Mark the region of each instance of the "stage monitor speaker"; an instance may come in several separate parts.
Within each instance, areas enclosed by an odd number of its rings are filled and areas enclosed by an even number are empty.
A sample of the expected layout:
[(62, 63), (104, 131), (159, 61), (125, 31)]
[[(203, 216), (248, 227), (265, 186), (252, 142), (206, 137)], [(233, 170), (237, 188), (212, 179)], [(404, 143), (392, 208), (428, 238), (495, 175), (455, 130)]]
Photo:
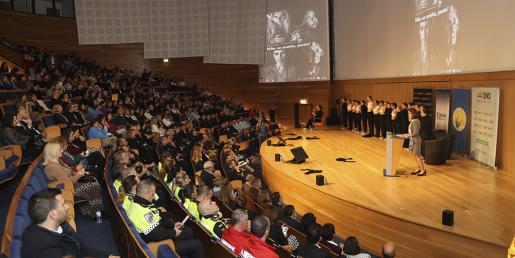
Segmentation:
[(275, 154), (275, 160), (276, 162), (281, 161), (281, 155), (279, 154)]
[(325, 183), (325, 179), (323, 175), (317, 175), (316, 178), (316, 184), (319, 186), (323, 186)]
[(442, 213), (442, 224), (448, 226), (453, 226), (454, 224), (454, 212), (451, 210), (444, 210)]
[(309, 157), (305, 151), (302, 147), (303, 146), (301, 146), (291, 149), (290, 150), (291, 152), (294, 156), (293, 162), (299, 164), (304, 162)]
[(267, 142), (266, 140), (267, 146), (271, 146), (272, 145), (272, 141), (271, 140), (267, 140)]

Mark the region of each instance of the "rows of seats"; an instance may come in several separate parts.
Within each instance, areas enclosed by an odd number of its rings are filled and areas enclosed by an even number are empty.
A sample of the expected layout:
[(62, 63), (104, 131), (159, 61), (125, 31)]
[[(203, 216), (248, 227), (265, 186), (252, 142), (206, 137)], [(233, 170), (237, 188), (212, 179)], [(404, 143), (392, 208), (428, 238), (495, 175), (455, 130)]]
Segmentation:
[(115, 240), (119, 245), (123, 257), (148, 258), (173, 258), (180, 257), (175, 253), (173, 241), (169, 240), (166, 240), (158, 242), (147, 243), (143, 240), (133, 224), (129, 219), (124, 209), (121, 204), (118, 194), (113, 185), (113, 181), (111, 175), (111, 164), (109, 156), (107, 157), (104, 173), (104, 178), (109, 197), (109, 200), (114, 208), (111, 219)]
[(20, 145), (10, 145), (6, 146), (0, 147), (0, 184), (4, 183), (14, 178), (17, 174), (19, 170), (19, 166), (21, 162), (22, 156), (22, 151)]
[(193, 217), (180, 202), (162, 180), (160, 180), (163, 187), (167, 189), (168, 196), (172, 201), (172, 205), (174, 220), (181, 221), (185, 216), (190, 216), (190, 219), (187, 225), (191, 227), (193, 231), (195, 236), (201, 241), (204, 247), (206, 253), (208, 253), (214, 257), (229, 258), (234, 257), (238, 257), (238, 255), (234, 253), (229, 249), (221, 243), (221, 241), (202, 226), (200, 222), (195, 220)]
[[(255, 196), (245, 195), (246, 203), (246, 209), (251, 210), (260, 214), (265, 214), (265, 208), (255, 201), (257, 198), (257, 192), (252, 192), (252, 190), (249, 194), (255, 193)], [(283, 258), (296, 257), (290, 249), (284, 247), (277, 244), (270, 238), (267, 241), (274, 246), (279, 257)], [(298, 241), (300, 247), (308, 242), (307, 237), (305, 234), (295, 229), (296, 228), (289, 227), (288, 233), (295, 236)], [(224, 217), (230, 217), (232, 213), (232, 209), (224, 203), (218, 203), (221, 211)], [(227, 166), (225, 162), (223, 162), (223, 153), (221, 152), (219, 156), (219, 161), (221, 165), (222, 170), (222, 174), (227, 178)], [(335, 253), (328, 247), (322, 244), (321, 243), (321, 247), (325, 250), (330, 253), (333, 258), (339, 257), (339, 255)], [(241, 188), (241, 180), (234, 180), (230, 182), (235, 188)], [(283, 221), (279, 221), (280, 224), (285, 224)]]
[[(28, 203), (32, 195), (49, 187), (42, 163), (42, 155), (41, 155), (33, 161), (25, 173), (12, 198), (7, 215), (2, 243), (1, 253), (12, 258), (16, 258), (21, 257), (22, 241), (22, 235), (25, 229), (31, 222), (27, 209)], [(76, 230), (74, 207), (74, 201), (73, 196), (74, 192), (72, 183), (68, 181), (57, 181), (49, 186), (61, 189), (64, 200), (69, 206), (67, 217), (67, 222)]]

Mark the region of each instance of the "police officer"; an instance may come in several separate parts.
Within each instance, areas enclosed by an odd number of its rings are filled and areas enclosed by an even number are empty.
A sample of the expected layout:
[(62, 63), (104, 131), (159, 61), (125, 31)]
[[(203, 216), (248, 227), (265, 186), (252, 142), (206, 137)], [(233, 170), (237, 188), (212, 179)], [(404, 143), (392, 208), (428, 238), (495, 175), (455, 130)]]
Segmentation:
[(133, 198), (133, 202), (126, 212), (128, 216), (145, 242), (158, 242), (166, 239), (170, 239), (174, 241), (175, 249), (179, 255), (183, 255), (194, 258), (199, 258), (204, 257), (202, 243), (197, 239), (193, 238), (193, 233), (191, 229), (183, 226), (180, 222), (176, 223), (173, 222), (169, 213), (163, 208), (158, 208), (153, 204), (156, 187), (153, 181), (147, 179), (140, 182), (136, 189), (136, 194)]
[(224, 230), (228, 227), (222, 218), (222, 215), (216, 202), (207, 199), (202, 201), (198, 205), (198, 209), (201, 216), (201, 223), (206, 229), (210, 231), (213, 236), (217, 236), (219, 240), (220, 239)]

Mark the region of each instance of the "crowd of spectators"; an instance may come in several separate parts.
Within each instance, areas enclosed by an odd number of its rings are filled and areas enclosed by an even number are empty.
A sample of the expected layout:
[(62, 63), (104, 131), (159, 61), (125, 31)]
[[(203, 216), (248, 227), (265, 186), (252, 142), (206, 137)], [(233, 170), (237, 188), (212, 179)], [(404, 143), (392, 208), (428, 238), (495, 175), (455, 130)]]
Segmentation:
[[(14, 144), (22, 146), (25, 156), (36, 157), (43, 151), (45, 171), (49, 181), (66, 180), (73, 184), (75, 201), (81, 213), (94, 218), (96, 212), (105, 210), (102, 195), (105, 191), (102, 175), (106, 158), (111, 158), (113, 181), (127, 215), (146, 242), (173, 239), (177, 253), (191, 257), (204, 257), (206, 252), (198, 238), (188, 226), (172, 219), (173, 210), (170, 201), (177, 201), (209, 232), (236, 253), (248, 257), (277, 257), (276, 248), (284, 248), (302, 257), (331, 257), (322, 244), (341, 257), (371, 257), (362, 250), (356, 238), (351, 236), (344, 241), (335, 238), (335, 227), (331, 224), (319, 225), (313, 212), (299, 216), (293, 205), (284, 204), (278, 192), (271, 193), (261, 175), (259, 145), (276, 131), (277, 127), (256, 109), (247, 110), (230, 99), (223, 99), (204, 89), (145, 70), (141, 73), (116, 67), (111, 69), (97, 65), (93, 60), (81, 59), (76, 54), (65, 55), (2, 41), (24, 57), (23, 71), (6, 71), (1, 65), (2, 79), (0, 88), (6, 90), (24, 90), (18, 94), (15, 111), (3, 115), (0, 137), (2, 144)], [(49, 191), (34, 197), (49, 202), (46, 213), (59, 208), (60, 217), (66, 210), (60, 203), (59, 192)], [(62, 128), (61, 136), (50, 139), (45, 133), (41, 116), (49, 116)], [(301, 245), (291, 230), (299, 231), (307, 237), (307, 244)], [(37, 246), (23, 245), (24, 252), (29, 254), (38, 253)], [(101, 147), (88, 146), (86, 140), (100, 139)], [(79, 257), (82, 250), (71, 248), (65, 254)], [(233, 212), (225, 217), (221, 211), (225, 206)], [(53, 223), (65, 223), (59, 216)], [(70, 231), (68, 238), (75, 239), (74, 233)], [(26, 232), (34, 231), (36, 226), (32, 225)]]

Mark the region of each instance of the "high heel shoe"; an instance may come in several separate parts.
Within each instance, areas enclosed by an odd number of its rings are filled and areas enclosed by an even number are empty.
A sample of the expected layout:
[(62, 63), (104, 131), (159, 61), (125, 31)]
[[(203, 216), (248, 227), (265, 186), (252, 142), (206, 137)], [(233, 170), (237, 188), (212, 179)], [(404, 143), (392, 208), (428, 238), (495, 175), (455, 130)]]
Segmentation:
[(428, 174), (426, 173), (427, 171), (422, 172), (424, 173), (418, 173), (417, 176), (425, 176)]
[(419, 168), (417, 171), (411, 172), (411, 175), (418, 175), (421, 171)]

